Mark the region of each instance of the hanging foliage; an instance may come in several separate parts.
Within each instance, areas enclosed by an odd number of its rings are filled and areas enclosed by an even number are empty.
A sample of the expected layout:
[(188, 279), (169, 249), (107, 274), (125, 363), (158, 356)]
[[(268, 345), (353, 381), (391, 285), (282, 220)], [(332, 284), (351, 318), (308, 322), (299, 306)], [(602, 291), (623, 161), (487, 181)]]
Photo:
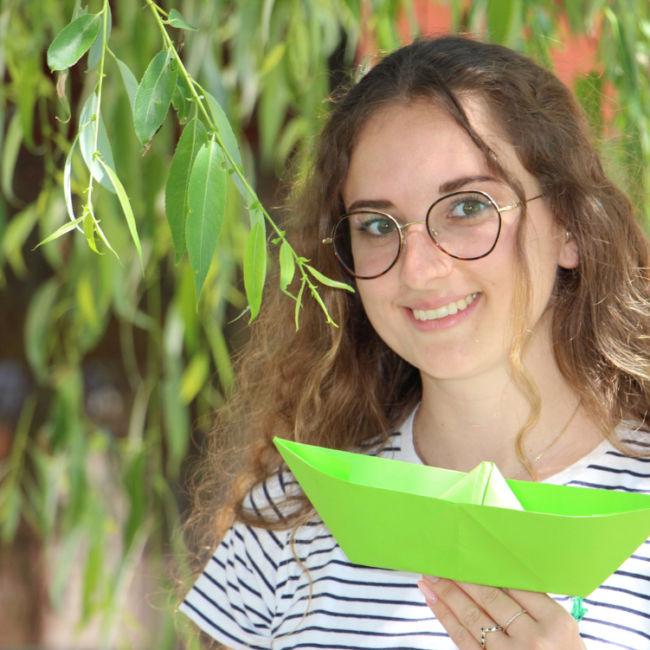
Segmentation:
[[(448, 17), (447, 28), (519, 49), (551, 67), (560, 44), (580, 38), (597, 44), (591, 65), (571, 81), (615, 176), (647, 216), (650, 160), (650, 10), (646, 1), (443, 0), (163, 0), (140, 2), (129, 0), (3, 0), (0, 6), (0, 226), (0, 282), (6, 296), (17, 296), (24, 327), (14, 335), (11, 355), (29, 365), (33, 387), (14, 423), (11, 450), (0, 462), (0, 537), (9, 545), (23, 526), (42, 540), (50, 599), (56, 607), (65, 604), (72, 566), (81, 566), (79, 627), (100, 619), (105, 647), (135, 643), (125, 606), (137, 568), (148, 562), (147, 573), (159, 576), (153, 600), (163, 623), (146, 632), (146, 647), (173, 648), (185, 630), (175, 630), (167, 596), (173, 587), (165, 558), (171, 552), (182, 558), (182, 542), (176, 538), (183, 466), (193, 433), (210, 427), (210, 412), (222, 403), (233, 382), (229, 338), (263, 310), (264, 288), (273, 266), (298, 326), (303, 300), (316, 300), (333, 326), (318, 290), (323, 285), (351, 289), (322, 275), (295, 251), (267, 197), (257, 195), (258, 175), (285, 174), (290, 160), (298, 178), (308, 166), (307, 142), (321, 125), (332, 87), (330, 72), (362, 70), (371, 51), (390, 51), (421, 33), (432, 7)], [(113, 410), (97, 406), (92, 362), (111, 369)], [(35, 180), (25, 173), (28, 162), (38, 170)], [(228, 325), (240, 313), (246, 318)]]

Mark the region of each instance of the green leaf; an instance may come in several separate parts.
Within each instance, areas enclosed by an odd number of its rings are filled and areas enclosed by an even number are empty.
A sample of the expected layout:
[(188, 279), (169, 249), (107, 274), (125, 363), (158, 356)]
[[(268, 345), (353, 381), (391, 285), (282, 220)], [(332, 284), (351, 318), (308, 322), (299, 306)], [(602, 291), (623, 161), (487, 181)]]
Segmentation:
[(283, 163), (288, 160), (291, 153), (301, 139), (305, 138), (309, 134), (310, 126), (309, 120), (304, 117), (297, 117), (291, 119), (285, 128), (279, 141), (276, 146), (276, 153), (278, 160)]
[(22, 499), (20, 490), (13, 484), (7, 484), (0, 493), (0, 537), (5, 544), (10, 544), (13, 540), (20, 521), (22, 506)]
[[(40, 216), (37, 233), (38, 233), (36, 242), (43, 240), (52, 233), (64, 223), (68, 222), (68, 217), (63, 195), (58, 190), (51, 198), (45, 210)], [(64, 243), (60, 242), (56, 245), (41, 248), (41, 253), (47, 261), (52, 270), (57, 271), (61, 270), (63, 265), (69, 258), (65, 255), (68, 251), (68, 247), (72, 242)], [(77, 230), (82, 227), (78, 223)], [(34, 257), (30, 254), (30, 258)]]
[(519, 10), (519, 2), (516, 0), (490, 0), (488, 4), (488, 32), (491, 43), (505, 44), (508, 38), (517, 13)]
[(177, 80), (178, 69), (176, 65), (172, 65), (173, 59), (173, 53), (163, 50), (156, 55), (149, 65), (142, 79), (136, 95), (134, 109), (136, 134), (143, 145), (147, 145), (161, 126), (167, 114)]
[(164, 430), (169, 458), (168, 465), (170, 473), (174, 476), (178, 476), (178, 468), (181, 462), (186, 457), (191, 429), (190, 413), (187, 405), (180, 398), (181, 385), (180, 374), (176, 372), (169, 375), (164, 379), (162, 388), (164, 397), (163, 406)]
[(52, 316), (52, 312), (59, 290), (59, 283), (54, 279), (46, 282), (39, 287), (30, 302), (25, 321), (25, 347), (27, 359), (34, 374), (39, 382), (44, 382), (47, 375), (47, 363), (49, 355), (49, 347), (52, 331), (56, 321)]
[(345, 3), (356, 21), (359, 22), (361, 21), (361, 0), (344, 0)]
[(99, 497), (94, 500), (93, 506), (88, 508), (88, 519), (85, 527), (90, 538), (90, 547), (87, 555), (85, 568), (83, 576), (82, 623), (88, 621), (96, 610), (97, 594), (101, 583), (101, 579), (104, 574), (105, 560), (104, 556), (106, 537), (102, 534), (103, 522), (102, 501)]
[(36, 245), (33, 250), (35, 250), (41, 246), (52, 241), (69, 232), (73, 230), (85, 219), (86, 215), (82, 215), (82, 216), (72, 221), (68, 222), (55, 231), (54, 233)]
[(135, 100), (138, 89), (138, 82), (131, 70), (124, 62), (116, 58), (120, 72), (122, 77), (133, 114), (135, 115)]
[(179, 74), (177, 78), (177, 83), (172, 98), (172, 104), (178, 115), (178, 118), (181, 124), (185, 124), (189, 117), (193, 104), (191, 100), (192, 98), (192, 94), (185, 78), (182, 74)]
[(633, 88), (637, 87), (638, 69), (634, 50), (629, 41), (629, 36), (625, 21), (624, 16), (615, 14), (609, 6), (603, 7), (603, 13), (607, 18), (610, 23), (616, 47), (617, 53), (616, 61), (622, 70), (623, 76), (631, 86)]
[(287, 43), (287, 55), (289, 64), (289, 68), (296, 83), (301, 87), (305, 85), (309, 76), (309, 34), (306, 23), (299, 19), (292, 21)]
[[(295, 273), (295, 262), (292, 249), (287, 240), (283, 240), (281, 246), (279, 255), (280, 267), (280, 287), (283, 292), (287, 293), (287, 289), (294, 277)], [(289, 294), (293, 299), (293, 295)]]
[(208, 142), (207, 132), (201, 120), (195, 117), (184, 129), (179, 140), (171, 165), (165, 191), (165, 207), (176, 253), (177, 265), (186, 249), (185, 234), (185, 229), (188, 207), (188, 196), (192, 166), (200, 149)]
[(89, 170), (92, 170), (93, 177), (104, 187), (115, 194), (115, 189), (104, 172), (102, 167), (95, 158), (94, 153), (96, 127), (99, 122), (99, 130), (97, 140), (97, 149), (102, 159), (110, 168), (114, 170), (114, 161), (111, 147), (101, 114), (97, 115), (98, 105), (97, 93), (93, 93), (86, 102), (82, 110), (80, 118), (80, 146), (83, 157)]
[[(180, 465), (186, 455), (191, 429), (190, 414), (187, 405), (180, 399), (182, 368), (183, 336), (185, 325), (179, 309), (177, 295), (167, 312), (164, 325), (163, 346), (164, 377), (162, 389), (163, 393), (163, 416), (165, 440), (167, 444), (168, 460), (167, 466), (169, 475), (177, 478)], [(196, 313), (193, 305), (194, 301), (194, 289), (191, 285), (189, 291), (191, 295), (192, 307), (189, 311), (196, 321)]]
[(275, 147), (279, 133), (286, 118), (291, 97), (283, 71), (283, 66), (278, 66), (267, 78), (261, 92), (258, 113), (260, 136), (260, 145), (263, 162), (267, 165), (271, 163), (275, 154)]
[(296, 332), (299, 328), (299, 320), (300, 310), (302, 307), (302, 298), (306, 284), (306, 280), (303, 277), (297, 298), (296, 299), (295, 314), (295, 318)]
[(42, 92), (39, 87), (42, 82), (42, 76), (40, 58), (30, 58), (21, 63), (21, 73), (17, 80), (18, 94), (18, 107), (26, 146), (30, 148), (34, 148), (33, 131), (33, 127), (35, 112), (35, 107), (38, 95)]
[(250, 305), (247, 305), (241, 313), (236, 317), (230, 321), (227, 321), (229, 325), (239, 320), (244, 316), (251, 310)]
[[(100, 156), (98, 160), (108, 175), (116, 190), (117, 194), (119, 200), (126, 218), (129, 229), (139, 255), (144, 274), (144, 267), (142, 255), (142, 251), (133, 213), (127, 194), (121, 182), (112, 168), (109, 167)], [(103, 240), (107, 243), (100, 228), (95, 224)]]
[[(88, 243), (90, 247), (94, 252), (99, 254), (99, 250), (97, 248), (95, 238), (95, 223), (92, 215), (89, 211), (84, 217), (83, 222), (83, 228), (84, 234)], [(79, 282), (77, 285), (77, 290), (81, 285)]]
[(258, 221), (252, 229), (248, 237), (245, 253), (244, 264), (244, 281), (247, 298), (251, 309), (251, 314), (249, 322), (252, 322), (258, 314), (261, 306), (262, 295), (266, 274), (267, 251), (266, 250), (266, 238), (264, 225), (264, 221)]
[[(180, 276), (177, 282), (177, 287), (175, 297), (184, 327), (184, 337), (180, 342), (181, 348), (184, 342), (185, 348), (190, 355), (197, 351), (200, 338), (198, 329), (199, 323), (196, 306), (195, 294), (194, 273), (190, 264), (183, 264), (178, 269)], [(181, 354), (180, 348), (177, 354)]]
[[(0, 124), (6, 125), (5, 117), (7, 116), (3, 102), (0, 102)], [(4, 67), (3, 58), (4, 54), (2, 50), (2, 46), (0, 44), (0, 75), (4, 75)], [(4, 127), (0, 131), (0, 151), (4, 151)], [(2, 38), (3, 33), (2, 22), (0, 19), (0, 38)]]
[(90, 47), (98, 36), (101, 24), (101, 14), (88, 14), (79, 17), (63, 29), (54, 40), (47, 51), (47, 57), (48, 65), (52, 71), (65, 69), (73, 66)]
[(65, 117), (61, 118), (56, 115), (56, 119), (64, 123), (68, 123), (71, 118), (71, 110), (66, 91), (66, 83), (68, 75), (68, 70), (59, 73), (57, 77), (56, 88), (57, 96), (60, 104), (65, 112)]
[(270, 25), (273, 8), (276, 0), (264, 0), (262, 9), (261, 30), (262, 45), (266, 45), (269, 37)]
[(15, 167), (23, 136), (20, 115), (15, 113), (8, 127), (2, 154), (2, 192), (7, 199), (14, 204), (17, 200), (13, 191), (13, 180)]
[(228, 152), (236, 165), (242, 165), (242, 161), (238, 143), (231, 125), (226, 114), (221, 105), (214, 96), (206, 92), (205, 94), (219, 134)]
[(147, 452), (143, 450), (133, 456), (126, 468), (124, 472), (123, 485), (126, 491), (128, 498), (128, 516), (126, 524), (124, 527), (124, 545), (128, 550), (134, 542), (138, 532), (142, 525), (147, 512), (147, 508), (148, 496), (142, 488), (147, 482), (146, 478), (147, 464)]
[(313, 276), (321, 283), (325, 285), (329, 286), (333, 288), (343, 289), (354, 293), (354, 289), (349, 285), (345, 283), (333, 280), (324, 275), (318, 271), (308, 264), (303, 264)]
[[(263, 224), (265, 227), (265, 217), (261, 203), (256, 199), (248, 208), (249, 212), (250, 222), (251, 228), (253, 228), (257, 222), (264, 222)], [(284, 235), (284, 232), (281, 233)]]
[(331, 318), (327, 309), (317, 289), (313, 285), (309, 285), (309, 289), (312, 296), (316, 301), (321, 308), (326, 318), (326, 322), (338, 328), (338, 326)]
[(182, 29), (194, 31), (198, 31), (198, 28), (186, 22), (180, 13), (175, 9), (171, 9), (168, 20), (164, 21), (165, 23), (177, 28)]
[(33, 230), (39, 216), (37, 203), (33, 202), (17, 214), (12, 217), (7, 226), (1, 243), (4, 255), (10, 263), (15, 274), (20, 277), (24, 276), (27, 270), (22, 255), (22, 249), (28, 237)]
[(64, 606), (64, 598), (70, 584), (70, 577), (73, 570), (78, 565), (84, 539), (84, 531), (80, 529), (76, 529), (63, 537), (57, 548), (56, 558), (53, 563), (52, 572), (48, 585), (49, 599), (53, 606), (55, 611), (60, 614)]
[(282, 59), (286, 49), (286, 42), (277, 43), (266, 56), (259, 71), (259, 76), (263, 77), (275, 68)]
[(210, 368), (209, 357), (203, 350), (194, 355), (184, 372), (181, 380), (180, 393), (179, 395), (184, 404), (188, 404), (192, 401), (207, 382)]
[(231, 358), (227, 343), (221, 328), (209, 324), (204, 330), (208, 340), (221, 385), (227, 390), (233, 386), (234, 382), (234, 375)]
[(196, 296), (198, 300), (210, 266), (222, 228), (225, 214), (226, 184), (225, 158), (221, 148), (216, 142), (212, 141), (203, 146), (196, 157), (191, 173), (189, 186), (188, 201), (189, 210), (186, 222), (186, 237), (188, 254), (194, 273)]
[(60, 454), (51, 455), (51, 449), (45, 451), (34, 445), (30, 445), (29, 453), (34, 470), (36, 481), (35, 489), (30, 496), (31, 505), (35, 512), (39, 534), (47, 538), (54, 533), (56, 523), (60, 512), (58, 506), (62, 495), (63, 487), (66, 482), (67, 466), (66, 458)]
[[(239, 146), (231, 125), (226, 115), (218, 101), (211, 94), (205, 93), (212, 114), (215, 121), (220, 138), (238, 169), (243, 173), (243, 166)], [(229, 161), (226, 161), (233, 180), (245, 202), (249, 201), (249, 194), (244, 184)]]
[(232, 127), (223, 109), (217, 100), (209, 93), (205, 93), (220, 136), (223, 142), (225, 147), (236, 165), (242, 166), (242, 161), (238, 143), (233, 131)]
[(100, 24), (99, 37), (94, 42), (90, 50), (88, 57), (88, 64), (87, 71), (94, 69), (101, 59), (104, 43), (109, 40), (112, 28), (112, 13), (110, 8), (110, 4), (107, 4), (107, 25), (105, 40), (102, 33), (103, 31), (103, 14), (102, 16), (102, 20)]
[(2, 539), (5, 543), (9, 543), (13, 540), (23, 509), (23, 503), (21, 483), (26, 483), (24, 473), (25, 453), (36, 404), (36, 399), (31, 394), (24, 402), (12, 442), (9, 457), (3, 464), (8, 470), (0, 483), (0, 528), (2, 535)]
[[(75, 221), (74, 207), (72, 201), (72, 192), (71, 179), (73, 154), (79, 138), (79, 132), (78, 132), (72, 142), (64, 166), (64, 193), (67, 211), (71, 221)], [(78, 230), (82, 230), (79, 226)]]
[[(7, 226), (8, 218), (7, 205), (0, 194), (0, 240), (1, 242), (4, 238)], [(1, 260), (1, 253), (0, 258)]]

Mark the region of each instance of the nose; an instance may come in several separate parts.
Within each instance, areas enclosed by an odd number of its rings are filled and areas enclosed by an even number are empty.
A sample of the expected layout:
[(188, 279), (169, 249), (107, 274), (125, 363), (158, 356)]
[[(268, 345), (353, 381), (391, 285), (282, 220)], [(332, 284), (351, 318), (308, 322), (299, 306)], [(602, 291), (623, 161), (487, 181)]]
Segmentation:
[(425, 224), (418, 223), (410, 226), (405, 232), (405, 238), (401, 258), (398, 262), (401, 281), (411, 288), (426, 288), (429, 282), (442, 277), (446, 277), (451, 272), (453, 265), (453, 260), (438, 248), (427, 231)]

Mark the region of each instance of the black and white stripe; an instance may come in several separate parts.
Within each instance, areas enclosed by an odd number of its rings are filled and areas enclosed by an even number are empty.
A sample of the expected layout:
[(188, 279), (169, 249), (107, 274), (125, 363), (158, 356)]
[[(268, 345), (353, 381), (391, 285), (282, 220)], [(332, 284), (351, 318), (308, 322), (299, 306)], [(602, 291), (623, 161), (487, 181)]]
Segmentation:
[[(245, 648), (283, 650), (322, 649), (340, 650), (375, 649), (452, 650), (456, 647), (426, 605), (417, 587), (418, 575), (359, 566), (350, 563), (324, 524), (316, 518), (298, 531), (293, 545), (301, 563), (293, 556), (288, 533), (255, 529), (236, 523), (231, 529), (180, 608), (205, 631), (226, 646), (239, 650)], [(650, 543), (646, 542), (601, 586), (583, 602), (588, 612), (580, 623), (580, 631), (588, 650), (606, 649), (650, 650)], [(581, 461), (548, 481), (553, 483), (650, 494), (650, 459), (624, 456), (606, 442)], [(290, 473), (268, 481), (251, 495), (249, 505), (255, 510), (281, 501), (287, 490), (298, 489)], [(409, 420), (403, 428), (404, 433), (392, 436), (382, 454), (396, 459), (419, 462), (413, 451)], [(571, 598), (557, 596), (557, 600), (570, 610), (572, 605)], [(300, 564), (310, 569), (308, 575)]]

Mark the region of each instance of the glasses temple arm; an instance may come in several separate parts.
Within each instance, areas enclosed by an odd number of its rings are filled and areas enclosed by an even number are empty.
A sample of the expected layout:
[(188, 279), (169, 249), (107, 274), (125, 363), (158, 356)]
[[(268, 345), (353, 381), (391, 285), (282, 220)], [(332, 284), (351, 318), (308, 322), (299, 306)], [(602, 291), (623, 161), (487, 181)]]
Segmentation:
[(497, 208), (499, 213), (517, 208), (523, 206), (523, 204), (528, 203), (535, 200), (543, 197), (543, 195), (541, 194), (526, 200), (522, 202), (518, 202), (501, 208)]

